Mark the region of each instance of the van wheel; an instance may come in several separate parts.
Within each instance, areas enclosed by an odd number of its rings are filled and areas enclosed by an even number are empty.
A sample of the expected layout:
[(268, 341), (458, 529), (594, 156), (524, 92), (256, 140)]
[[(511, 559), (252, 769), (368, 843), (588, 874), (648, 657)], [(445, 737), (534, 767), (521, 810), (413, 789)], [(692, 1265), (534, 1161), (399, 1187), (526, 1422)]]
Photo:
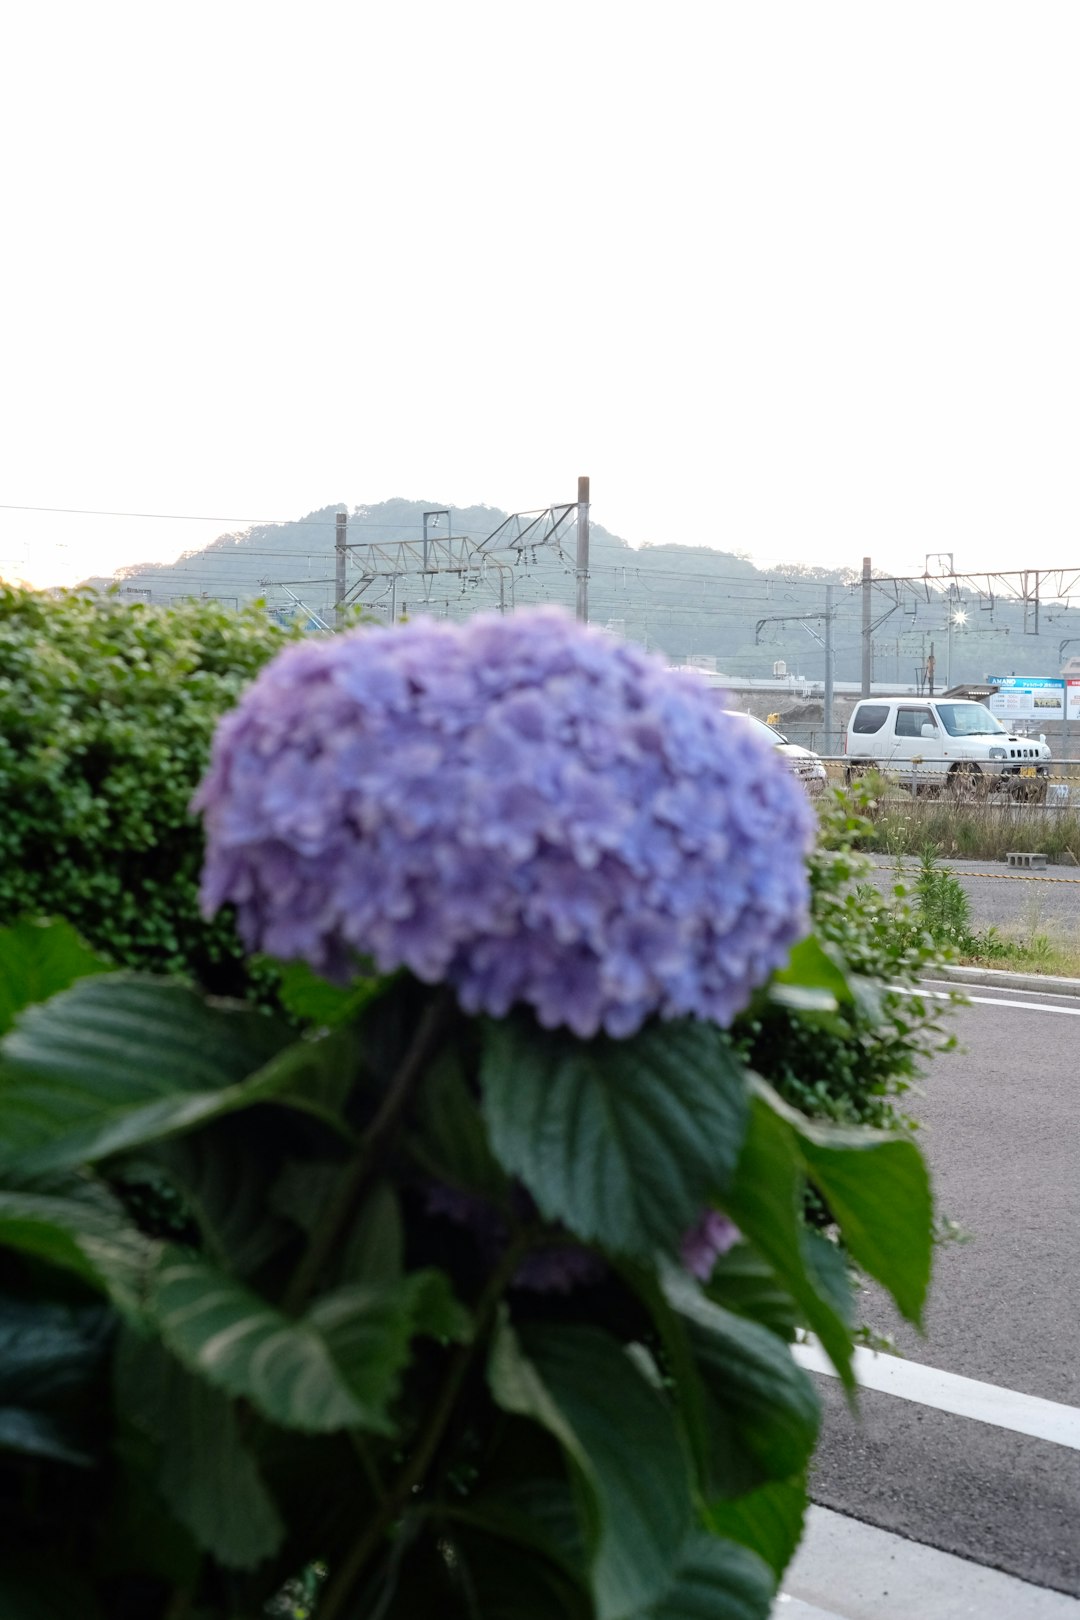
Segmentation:
[(977, 764), (972, 761), (952, 766), (946, 779), (946, 792), (955, 802), (968, 803), (985, 799), (988, 788), (988, 781)]

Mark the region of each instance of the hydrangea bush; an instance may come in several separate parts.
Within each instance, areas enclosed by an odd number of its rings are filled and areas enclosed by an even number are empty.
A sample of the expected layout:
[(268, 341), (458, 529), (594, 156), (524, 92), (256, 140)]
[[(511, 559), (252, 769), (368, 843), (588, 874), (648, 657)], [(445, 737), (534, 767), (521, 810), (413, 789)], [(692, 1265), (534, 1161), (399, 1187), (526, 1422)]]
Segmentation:
[(455, 626), (420, 623), (294, 646), (267, 667), (221, 727), (198, 802), (207, 823), (206, 908), (232, 904), (246, 945), (291, 961), (289, 1002), (311, 1025), (303, 1040), (271, 1016), (148, 976), (109, 973), (66, 931), (23, 925), (0, 940), (0, 1442), (0, 1485), (14, 1509), (0, 1528), (0, 1613), (17, 1620), (55, 1611), (112, 1620), (235, 1620), (313, 1603), (319, 1620), (764, 1620), (801, 1530), (819, 1399), (790, 1348), (799, 1329), (812, 1331), (851, 1388), (851, 1297), (842, 1253), (800, 1220), (808, 1185), (825, 1201), (851, 1254), (917, 1321), (930, 1272), (931, 1205), (924, 1163), (906, 1136), (812, 1122), (749, 1070), (726, 1026), (750, 1000), (828, 1020), (856, 994), (834, 950), (807, 932), (810, 811), (781, 760), (725, 717), (708, 693), (615, 641), (543, 611)]

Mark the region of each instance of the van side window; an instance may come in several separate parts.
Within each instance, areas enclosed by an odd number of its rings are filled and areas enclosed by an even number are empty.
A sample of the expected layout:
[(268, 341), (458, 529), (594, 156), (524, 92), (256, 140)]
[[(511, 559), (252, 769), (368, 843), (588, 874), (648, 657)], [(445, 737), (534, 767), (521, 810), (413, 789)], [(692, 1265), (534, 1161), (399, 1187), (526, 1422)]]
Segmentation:
[(863, 704), (856, 709), (852, 723), (852, 731), (857, 734), (871, 734), (880, 730), (888, 716), (889, 710), (887, 705)]
[(895, 732), (896, 736), (917, 738), (921, 736), (921, 729), (924, 724), (934, 724), (934, 719), (929, 709), (899, 708), (896, 714)]

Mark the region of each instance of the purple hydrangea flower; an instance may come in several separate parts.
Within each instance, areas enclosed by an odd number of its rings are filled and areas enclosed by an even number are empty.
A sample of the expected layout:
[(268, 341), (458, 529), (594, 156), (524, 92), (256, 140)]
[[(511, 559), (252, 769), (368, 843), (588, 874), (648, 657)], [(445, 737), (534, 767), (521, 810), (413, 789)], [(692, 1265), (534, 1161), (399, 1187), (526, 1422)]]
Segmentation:
[(708, 1281), (717, 1262), (741, 1237), (739, 1230), (723, 1213), (707, 1208), (694, 1226), (682, 1238), (681, 1257), (686, 1270), (701, 1281)]
[(550, 608), (507, 616), (479, 615), (460, 623), (426, 620), (306, 642), (285, 650), (265, 669), (216, 732), (210, 769), (194, 801), (205, 817), (208, 848), (201, 895), (207, 914), (232, 901), (246, 946), (341, 977), (357, 954), (372, 957), (382, 973), (405, 966), (423, 981), (452, 984), (465, 1011), (503, 1017), (516, 1003), (530, 1006), (544, 1027), (566, 1026), (579, 1036), (630, 1036), (652, 1014), (729, 1022), (808, 928), (807, 853), (814, 819), (804, 794), (773, 749), (725, 712), (705, 684)]

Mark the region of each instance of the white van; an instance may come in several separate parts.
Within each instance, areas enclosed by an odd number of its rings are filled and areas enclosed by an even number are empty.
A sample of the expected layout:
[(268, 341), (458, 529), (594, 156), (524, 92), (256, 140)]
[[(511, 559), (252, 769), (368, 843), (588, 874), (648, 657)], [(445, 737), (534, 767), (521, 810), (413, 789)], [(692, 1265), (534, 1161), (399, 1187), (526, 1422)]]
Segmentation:
[(1045, 800), (1051, 753), (1044, 739), (1022, 738), (1009, 733), (988, 709), (976, 701), (947, 698), (871, 697), (856, 703), (845, 735), (846, 778), (849, 782), (867, 768), (876, 768), (911, 783), (913, 791), (947, 792), (959, 798), (972, 798), (1001, 793), (1020, 799)]

